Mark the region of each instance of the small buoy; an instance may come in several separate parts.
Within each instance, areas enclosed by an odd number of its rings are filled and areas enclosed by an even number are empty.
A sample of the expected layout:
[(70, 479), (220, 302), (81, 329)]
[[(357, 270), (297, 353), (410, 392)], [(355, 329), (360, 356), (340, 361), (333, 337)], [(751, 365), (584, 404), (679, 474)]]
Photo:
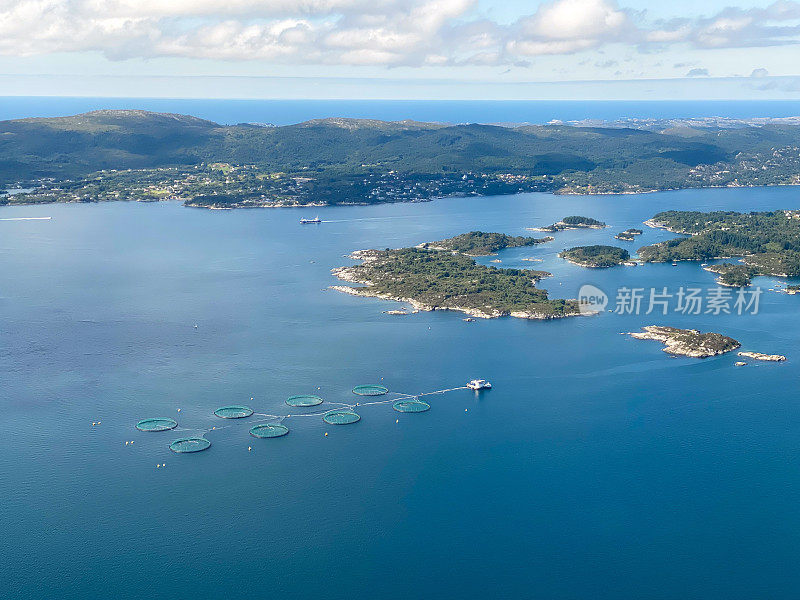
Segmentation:
[(177, 412), (180, 412), (181, 410), (181, 408), (179, 408), (178, 407)]
[(128, 441), (125, 441), (125, 444), (126, 446), (130, 444), (129, 443)]
[(328, 434), (326, 431), (324, 435), (327, 436), (328, 436)]
[(94, 422), (93, 421), (92, 426), (95, 426), (96, 424), (96, 422)]
[(215, 430), (215, 426), (214, 427), (213, 425), (212, 430)]
[(399, 419), (398, 420), (397, 418), (396, 423), (399, 423)]
[(252, 449), (252, 447), (250, 446), (248, 446), (248, 451), (251, 451)]
[(253, 401), (254, 399), (255, 398), (251, 397), (250, 400)]
[(102, 423), (99, 421), (97, 421), (97, 425), (100, 425)]
[(133, 444), (134, 442), (135, 441), (130, 441), (130, 444)]
[(465, 412), (466, 412), (469, 410), (465, 408)]
[(160, 468), (160, 464), (157, 464), (157, 468)]

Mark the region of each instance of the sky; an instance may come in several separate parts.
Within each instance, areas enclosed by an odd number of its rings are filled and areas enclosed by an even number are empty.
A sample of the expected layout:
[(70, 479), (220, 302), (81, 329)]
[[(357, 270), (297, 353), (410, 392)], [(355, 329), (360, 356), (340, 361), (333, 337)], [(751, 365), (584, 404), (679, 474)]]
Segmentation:
[(38, 95), (251, 98), (474, 99), (800, 99), (800, 0), (672, 0), (668, 1), (598, 0), (145, 0), (0, 0), (0, 95)]

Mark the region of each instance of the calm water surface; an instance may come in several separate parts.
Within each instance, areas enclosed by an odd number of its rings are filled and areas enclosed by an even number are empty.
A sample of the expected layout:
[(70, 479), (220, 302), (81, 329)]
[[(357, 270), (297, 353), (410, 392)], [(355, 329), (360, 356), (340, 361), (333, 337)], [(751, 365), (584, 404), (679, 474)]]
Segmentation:
[[(464, 324), (459, 313), (424, 313), (400, 318), (382, 314), (398, 304), (329, 292), (330, 268), (351, 262), (342, 256), (358, 248), (405, 246), (477, 229), (517, 234), (574, 213), (608, 221), (605, 231), (561, 232), (553, 244), (501, 253), (504, 266), (543, 268), (555, 275), (544, 284), (555, 297), (573, 297), (584, 282), (612, 291), (621, 286), (711, 286), (714, 277), (693, 264), (586, 270), (555, 257), (564, 246), (614, 242), (612, 235), (668, 208), (745, 210), (800, 208), (797, 188), (670, 192), (637, 196), (561, 197), (539, 194), (379, 206), (318, 209), (323, 225), (300, 227), (306, 209), (203, 211), (172, 203), (2, 207), (0, 218), (52, 216), (51, 221), (0, 221), (0, 473), (2, 477), (0, 576), (7, 598), (263, 597), (308, 598), (795, 598), (800, 581), (800, 408), (798, 404), (798, 298), (765, 291), (758, 316), (614, 315), (534, 323), (510, 318)], [(362, 407), (360, 423), (344, 427), (326, 426), (317, 418), (289, 419), (290, 435), (269, 441), (251, 438), (247, 422), (223, 422), (210, 414), (221, 405), (246, 402), (261, 412), (288, 412), (282, 401), (293, 393), (318, 393), (330, 401), (350, 401), (355, 384), (381, 382), (394, 390), (413, 393), (459, 386), (472, 377), (488, 377), (496, 387), (481, 397), (464, 390), (433, 398), (431, 412), (401, 416), (386, 406)], [(746, 349), (789, 355), (789, 362), (734, 368), (735, 355), (700, 360), (668, 358), (655, 342), (638, 342), (617, 334), (653, 323), (717, 330), (739, 339)], [(144, 434), (133, 429), (137, 419), (171, 415), (186, 429), (229, 425), (208, 434), (212, 448), (196, 455), (173, 455), (166, 446), (183, 432)], [(673, 237), (664, 231), (647, 230), (631, 247)], [(528, 255), (543, 258), (539, 264), (520, 261)]]

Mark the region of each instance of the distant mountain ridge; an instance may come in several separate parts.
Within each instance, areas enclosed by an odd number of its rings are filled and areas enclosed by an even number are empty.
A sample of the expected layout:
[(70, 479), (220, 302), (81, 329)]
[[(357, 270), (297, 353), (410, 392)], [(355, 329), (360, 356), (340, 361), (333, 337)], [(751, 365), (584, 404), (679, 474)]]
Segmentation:
[[(192, 116), (136, 110), (100, 110), (67, 117), (17, 119), (0, 122), (0, 185), (46, 178), (64, 179), (85, 176), (101, 170), (143, 169), (224, 162), (234, 165), (252, 165), (268, 172), (322, 174), (326, 177), (395, 172), (418, 175), (497, 174), (552, 178), (554, 188), (609, 192), (714, 185), (712, 173), (731, 172), (741, 160), (768, 161), (779, 152), (800, 145), (800, 127), (794, 124), (766, 122), (756, 127), (719, 127), (708, 124), (695, 128), (673, 122), (671, 128), (661, 132), (647, 127), (585, 127), (560, 124), (509, 126), (474, 124), (454, 125), (407, 120), (391, 122), (368, 119), (326, 118), (285, 126), (222, 125)], [(775, 165), (781, 172), (767, 183), (792, 182), (800, 169), (788, 159)]]

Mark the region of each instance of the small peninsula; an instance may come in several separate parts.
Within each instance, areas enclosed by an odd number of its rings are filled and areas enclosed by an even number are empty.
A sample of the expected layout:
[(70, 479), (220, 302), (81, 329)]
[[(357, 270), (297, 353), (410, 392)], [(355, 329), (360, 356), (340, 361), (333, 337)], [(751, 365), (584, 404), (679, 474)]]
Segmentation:
[(606, 227), (605, 223), (595, 219), (583, 216), (567, 216), (560, 221), (546, 227), (534, 228), (529, 229), (533, 231), (554, 232), (577, 229), (601, 229)]
[(460, 253), (470, 256), (488, 256), (493, 255), (499, 251), (507, 248), (531, 246), (552, 241), (553, 237), (538, 238), (519, 236), (510, 236), (505, 234), (474, 231), (443, 240), (421, 244), (419, 248), (425, 249), (449, 251)]
[[(474, 317), (491, 318), (510, 315), (514, 317), (530, 319), (554, 319), (581, 314), (576, 300), (549, 299), (547, 291), (534, 287), (537, 281), (550, 275), (546, 272), (523, 269), (506, 269), (476, 264), (474, 259), (461, 252), (435, 249), (457, 247), (473, 251), (478, 247), (486, 249), (482, 244), (487, 234), (478, 231), (437, 242), (434, 246), (379, 250), (363, 250), (352, 253), (351, 258), (363, 261), (359, 265), (336, 268), (332, 271), (335, 276), (345, 281), (362, 284), (364, 287), (332, 286), (336, 290), (353, 295), (389, 299), (408, 303), (418, 310), (452, 310), (464, 312)], [(488, 234), (497, 237), (503, 234)]]
[(718, 274), (717, 281), (719, 285), (731, 287), (744, 287), (750, 285), (753, 276), (758, 274), (758, 269), (743, 264), (721, 263), (720, 264), (710, 265), (703, 268), (707, 271)]
[(687, 236), (640, 248), (638, 252), (643, 262), (702, 261), (739, 257), (743, 264), (725, 263), (710, 266), (707, 270), (720, 274), (719, 282), (724, 285), (739, 286), (748, 285), (753, 276), (764, 275), (787, 277), (800, 276), (800, 210), (779, 210), (777, 211), (743, 213), (728, 211), (705, 212), (691, 211), (668, 211), (657, 214), (645, 223), (649, 226), (663, 228), (671, 232)]
[(570, 248), (559, 253), (559, 257), (577, 265), (592, 268), (605, 268), (626, 263), (630, 258), (629, 252), (625, 249), (613, 246), (599, 245), (594, 245), (590, 246), (583, 246)]
[(723, 354), (734, 350), (740, 347), (740, 343), (735, 339), (713, 332), (703, 333), (693, 329), (682, 329), (664, 326), (645, 326), (642, 332), (632, 332), (627, 334), (636, 339), (643, 340), (653, 340), (661, 342), (665, 345), (663, 351), (670, 354), (698, 358), (704, 358)]

